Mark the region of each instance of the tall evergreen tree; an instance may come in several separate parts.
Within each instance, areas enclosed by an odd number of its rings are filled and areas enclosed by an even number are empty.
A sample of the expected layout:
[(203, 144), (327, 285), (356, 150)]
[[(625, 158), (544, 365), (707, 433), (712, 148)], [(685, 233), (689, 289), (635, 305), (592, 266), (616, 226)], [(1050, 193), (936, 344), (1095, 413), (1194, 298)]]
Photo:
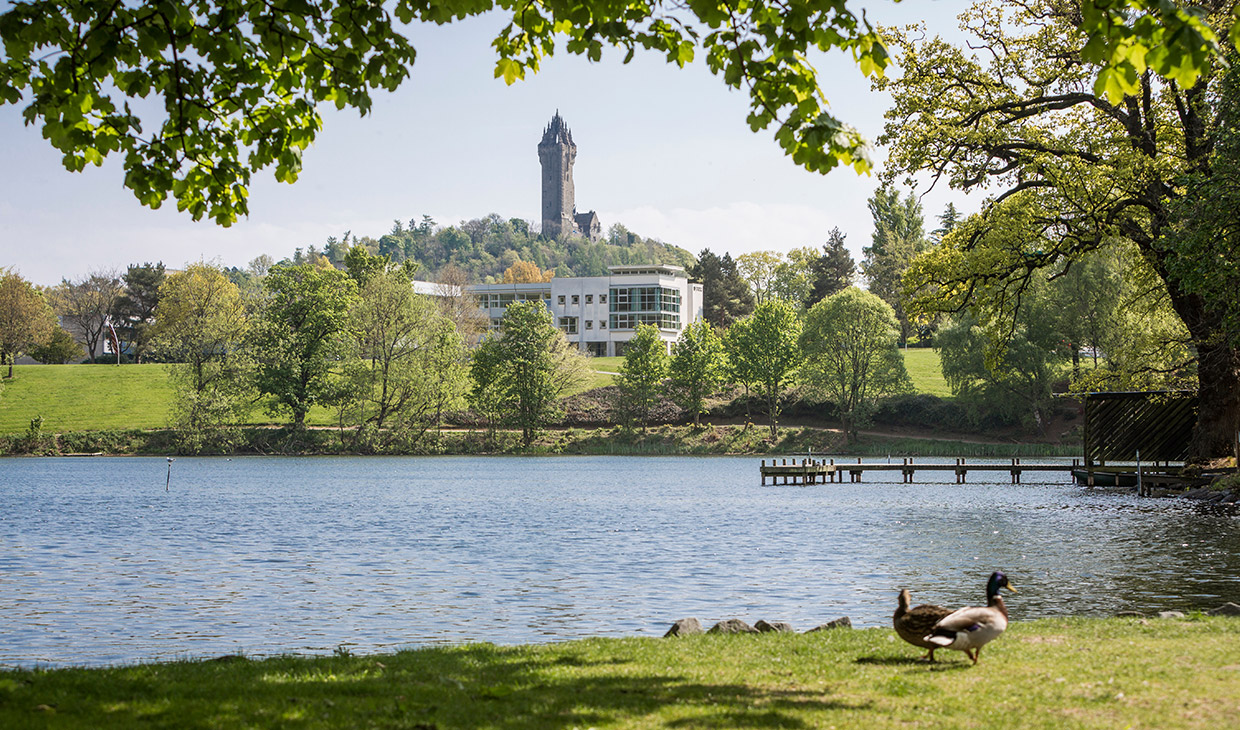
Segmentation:
[(902, 294), (902, 279), (913, 259), (928, 247), (924, 234), (921, 205), (910, 191), (902, 200), (897, 189), (888, 184), (883, 184), (868, 201), (875, 228), (872, 237), (872, 245), (863, 249), (862, 270), (869, 283), (868, 289), (892, 306), (900, 323), (901, 339), (906, 344), (913, 328), (904, 306)]
[(946, 206), (943, 213), (938, 217), (940, 226), (930, 233), (930, 242), (936, 245), (940, 243), (945, 236), (957, 227), (961, 219), (960, 215), (953, 203), (949, 202)]
[(691, 271), (691, 276), (703, 284), (704, 317), (716, 327), (726, 328), (734, 321), (751, 313), (754, 308), (753, 296), (748, 285), (739, 273), (735, 263), (729, 253), (720, 258), (708, 249), (704, 249), (700, 255), (697, 264)]
[(812, 265), (813, 283), (809, 298), (804, 304), (808, 307), (835, 293), (843, 290), (852, 284), (856, 274), (856, 264), (845, 244), (845, 234), (837, 226), (829, 232), (827, 243), (823, 245), (823, 253)]
[(122, 343), (127, 343), (133, 360), (140, 363), (149, 349), (152, 338), (155, 312), (159, 299), (159, 289), (167, 277), (163, 262), (152, 264), (148, 262), (141, 265), (131, 264), (123, 276), (125, 288), (113, 307), (113, 317), (116, 323), (117, 334)]

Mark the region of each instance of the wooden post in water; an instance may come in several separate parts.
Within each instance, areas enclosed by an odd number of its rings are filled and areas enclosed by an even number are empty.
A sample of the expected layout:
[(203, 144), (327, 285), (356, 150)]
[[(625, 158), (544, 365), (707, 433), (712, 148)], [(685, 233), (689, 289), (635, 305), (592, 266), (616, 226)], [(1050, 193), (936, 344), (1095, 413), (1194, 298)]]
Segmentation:
[[(1142, 470), (1140, 452), (1138, 448), (1135, 453), (1136, 454), (1137, 492), (1139, 496), (1147, 496), (1143, 487)], [(1118, 483), (1118, 477), (1117, 479), (1117, 485)]]

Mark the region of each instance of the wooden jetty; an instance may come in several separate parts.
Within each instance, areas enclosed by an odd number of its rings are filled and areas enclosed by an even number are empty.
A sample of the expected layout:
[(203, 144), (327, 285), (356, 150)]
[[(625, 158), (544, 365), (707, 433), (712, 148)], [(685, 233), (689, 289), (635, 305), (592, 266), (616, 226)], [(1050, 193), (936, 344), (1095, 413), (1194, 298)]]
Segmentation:
[(835, 482), (842, 483), (846, 473), (850, 482), (861, 482), (865, 472), (900, 471), (903, 483), (912, 483), (916, 471), (954, 472), (956, 483), (965, 483), (969, 472), (1009, 472), (1012, 484), (1020, 484), (1022, 472), (1070, 472), (1081, 469), (1080, 459), (1073, 459), (1071, 464), (1063, 463), (1027, 463), (1018, 458), (1011, 458), (1009, 463), (970, 463), (962, 458), (955, 459), (953, 463), (918, 463), (911, 457), (901, 458), (901, 463), (864, 463), (859, 457), (855, 463), (829, 459), (795, 458), (773, 459), (769, 465), (765, 459), (761, 465), (762, 486), (766, 486), (768, 477), (773, 485), (783, 484), (804, 485)]

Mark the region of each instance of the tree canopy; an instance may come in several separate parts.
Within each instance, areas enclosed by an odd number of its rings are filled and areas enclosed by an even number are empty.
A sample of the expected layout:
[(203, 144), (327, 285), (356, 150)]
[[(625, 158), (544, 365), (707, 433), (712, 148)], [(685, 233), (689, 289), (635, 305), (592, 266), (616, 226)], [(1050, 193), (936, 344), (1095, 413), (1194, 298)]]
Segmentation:
[(8, 269), (0, 269), (0, 365), (9, 364), (8, 377), (12, 377), (15, 357), (33, 347), (47, 343), (59, 328), (53, 310), (38, 290), (18, 274)]
[(799, 341), (802, 329), (802, 323), (796, 309), (788, 303), (780, 300), (770, 300), (756, 307), (753, 313), (734, 323), (729, 329), (724, 340), (733, 376), (756, 390), (766, 406), (771, 438), (777, 436), (781, 403), (785, 390), (794, 382), (803, 357)]
[(911, 390), (912, 386), (898, 347), (899, 325), (893, 309), (876, 294), (853, 287), (849, 287), (815, 304), (807, 314), (800, 341), (806, 357), (802, 378), (838, 407), (846, 438), (854, 439), (879, 397)]
[[(701, 53), (708, 69), (727, 86), (748, 92), (748, 124), (755, 131), (773, 128), (776, 141), (798, 166), (824, 172), (842, 164), (866, 172), (871, 165), (866, 141), (853, 127), (831, 114), (811, 55), (839, 49), (851, 54), (863, 74), (880, 77), (888, 64), (888, 51), (856, 0), (754, 0), (743, 4), (662, 0), (545, 0), (535, 5), (507, 0), (395, 0), (194, 0), (134, 4), (68, 0), (25, 0), (0, 15), (4, 60), (0, 67), (0, 101), (24, 105), (26, 122), (41, 124), (45, 139), (62, 154), (65, 168), (78, 171), (115, 153), (124, 157), (125, 184), (145, 206), (160, 207), (171, 194), (180, 210), (228, 225), (247, 212), (251, 173), (274, 166), (275, 179), (293, 183), (301, 170), (303, 154), (323, 127), (318, 104), (369, 112), (373, 89), (394, 90), (410, 75), (416, 53), (400, 24), (448, 22), (495, 11), (509, 20), (492, 44), (498, 55), (494, 75), (510, 84), (535, 71), (559, 48), (599, 61), (606, 46), (620, 48), (627, 63), (641, 48), (683, 67)], [(1135, 92), (1147, 68), (1187, 87), (1219, 52), (1216, 36), (1198, 8), (1162, 0), (1094, 0), (1080, 5), (1080, 35), (1072, 52), (1101, 65), (1094, 91), (1116, 103), (1123, 94)]]
[[(987, 330), (1001, 338), (1013, 335), (1023, 299), (1035, 289), (1035, 278), (1058, 278), (1096, 249), (1131, 246), (1136, 249), (1127, 275), (1151, 282), (1145, 299), (1165, 301), (1186, 327), (1195, 361), (1167, 370), (1168, 375), (1194, 364), (1202, 402), (1191, 452), (1197, 459), (1230, 451), (1240, 410), (1240, 373), (1236, 347), (1222, 338), (1225, 311), (1196, 289), (1184, 273), (1212, 265), (1173, 239), (1176, 202), (1189, 175), (1208, 170), (1217, 131), (1219, 66), (1206, 56), (1200, 80), (1177, 77), (1166, 82), (1149, 72), (1141, 73), (1134, 88), (1116, 100), (1110, 90), (1090, 91), (1101, 67), (1077, 61), (1080, 48), (1091, 42), (1076, 7), (1049, 0), (1026, 2), (979, 1), (961, 20), (972, 39), (967, 50), (938, 39), (917, 39), (914, 33), (892, 35), (904, 73), (898, 81), (880, 84), (892, 91), (895, 104), (883, 139), (893, 143), (890, 161), (895, 170), (911, 175), (923, 172), (959, 188), (997, 191), (980, 213), (958, 224), (937, 247), (915, 261), (905, 282), (916, 308), (924, 312), (974, 310)], [(1230, 14), (1214, 16), (1220, 27), (1232, 27)]]

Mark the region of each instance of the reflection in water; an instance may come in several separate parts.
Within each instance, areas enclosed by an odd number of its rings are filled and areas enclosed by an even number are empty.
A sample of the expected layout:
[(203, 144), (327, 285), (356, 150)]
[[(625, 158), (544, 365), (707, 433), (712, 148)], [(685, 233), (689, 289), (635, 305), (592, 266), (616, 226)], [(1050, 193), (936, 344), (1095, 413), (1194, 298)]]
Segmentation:
[(231, 653), (325, 652), (343, 644), (364, 652), (452, 641), (539, 642), (598, 635), (659, 635), (678, 617), (784, 620), (804, 629), (846, 614), (858, 625), (887, 625), (900, 587), (914, 591), (914, 601), (958, 605), (981, 602), (988, 573), (1004, 569), (1021, 591), (1008, 602), (1014, 617), (1206, 608), (1240, 598), (1240, 518), (1234, 508), (1136, 498), (1127, 494), (1075, 487), (1061, 474), (1025, 475), (1025, 485), (948, 482), (903, 485), (895, 479), (804, 487), (759, 487), (755, 458), (450, 458), (178, 459), (171, 492), (164, 493), (164, 459), (10, 459), (0, 466), (0, 664), (98, 664)]

